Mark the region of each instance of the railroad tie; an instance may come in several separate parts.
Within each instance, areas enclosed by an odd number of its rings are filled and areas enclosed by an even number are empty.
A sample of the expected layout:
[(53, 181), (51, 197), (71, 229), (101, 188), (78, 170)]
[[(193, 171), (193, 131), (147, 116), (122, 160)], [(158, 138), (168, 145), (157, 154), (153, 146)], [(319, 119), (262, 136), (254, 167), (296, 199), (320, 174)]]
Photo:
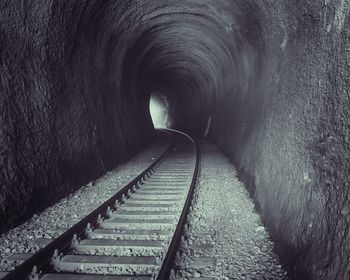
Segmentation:
[[(120, 280), (133, 279), (138, 280), (165, 279), (169, 275), (182, 234), (194, 189), (198, 170), (199, 154), (194, 141), (187, 135), (174, 131), (166, 131), (172, 134), (173, 140), (167, 152), (154, 162), (141, 174), (108, 200), (54, 240), (42, 239), (36, 241), (43, 249), (33, 256), (28, 256), (16, 270), (4, 276), (4, 279), (25, 279), (30, 273), (29, 268), (33, 270), (30, 276), (32, 280), (38, 279), (38, 271), (42, 270), (41, 280), (78, 280), (82, 279), (93, 280)], [(50, 259), (45, 262), (45, 257)]]

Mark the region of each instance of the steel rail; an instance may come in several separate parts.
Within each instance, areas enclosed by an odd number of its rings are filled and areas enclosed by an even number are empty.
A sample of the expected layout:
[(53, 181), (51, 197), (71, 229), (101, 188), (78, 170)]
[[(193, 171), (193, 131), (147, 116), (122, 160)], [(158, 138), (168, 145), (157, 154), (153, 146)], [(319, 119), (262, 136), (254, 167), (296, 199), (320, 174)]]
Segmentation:
[(109, 207), (114, 208), (116, 200), (121, 201), (123, 195), (127, 194), (129, 190), (131, 191), (134, 186), (147, 178), (154, 169), (164, 158), (171, 150), (173, 146), (173, 142), (174, 138), (171, 133), (170, 133), (165, 130), (161, 130), (171, 135), (171, 142), (168, 148), (161, 156), (139, 175), (135, 178), (122, 189), (80, 221), (66, 231), (43, 248), (39, 252), (35, 254), (1, 279), (2, 280), (20, 280), (29, 278), (35, 266), (38, 270), (49, 271), (51, 259), (54, 254), (55, 250), (59, 250), (60, 252), (68, 250), (74, 235), (81, 236), (85, 233), (86, 226), (89, 222), (92, 226), (96, 226), (97, 222), (98, 216), (102, 214), (104, 215)]
[(188, 216), (194, 192), (198, 177), (200, 158), (200, 154), (198, 146), (196, 142), (188, 135), (184, 133), (174, 130), (168, 130), (171, 131), (175, 131), (184, 135), (191, 140), (193, 144), (195, 149), (196, 159), (194, 171), (191, 184), (187, 198), (184, 206), (179, 220), (173, 237), (170, 243), (169, 247), (165, 256), (162, 263), (161, 268), (157, 276), (157, 280), (162, 280), (169, 279), (170, 273), (174, 265), (175, 258), (179, 247), (186, 223), (187, 217)]

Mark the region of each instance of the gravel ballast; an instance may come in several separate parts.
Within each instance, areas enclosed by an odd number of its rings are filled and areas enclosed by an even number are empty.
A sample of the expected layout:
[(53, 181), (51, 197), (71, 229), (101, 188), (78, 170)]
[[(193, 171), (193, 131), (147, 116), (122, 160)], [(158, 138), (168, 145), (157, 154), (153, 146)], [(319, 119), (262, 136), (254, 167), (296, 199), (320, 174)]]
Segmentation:
[(199, 182), (196, 188), (192, 205), (193, 209), (190, 214), (188, 221), (188, 231), (181, 243), (180, 249), (176, 259), (175, 271), (172, 275), (172, 279), (245, 279), (249, 280), (272, 279), (288, 279), (287, 274), (281, 266), (278, 257), (273, 251), (273, 243), (261, 221), (260, 215), (256, 212), (253, 202), (243, 184), (237, 178), (237, 174), (233, 166), (225, 156), (213, 145), (203, 140), (200, 144), (201, 154), (201, 164)]
[(120, 165), (113, 170), (108, 172), (98, 179), (82, 187), (77, 191), (40, 213), (34, 215), (28, 221), (4, 234), (0, 235), (0, 271), (11, 271), (18, 263), (10, 258), (16, 254), (33, 253), (38, 251), (43, 245), (36, 241), (41, 238), (48, 239), (56, 237), (84, 217), (117, 192), (138, 175), (162, 154), (168, 147), (170, 143), (170, 137), (163, 135), (156, 137), (155, 142), (149, 147), (126, 163)]

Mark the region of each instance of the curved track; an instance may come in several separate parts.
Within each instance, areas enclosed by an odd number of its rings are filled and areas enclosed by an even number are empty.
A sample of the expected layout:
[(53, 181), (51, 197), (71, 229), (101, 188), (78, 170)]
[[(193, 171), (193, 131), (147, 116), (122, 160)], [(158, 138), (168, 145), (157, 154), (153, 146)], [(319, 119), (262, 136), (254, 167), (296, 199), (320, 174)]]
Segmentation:
[(177, 249), (180, 242), (194, 189), (198, 172), (199, 154), (195, 143), (188, 135), (167, 129), (166, 133), (172, 133), (172, 142), (167, 151), (140, 175), (98, 208), (22, 264), (15, 270), (6, 275), (2, 280), (36, 279), (53, 280), (64, 279), (68, 280), (94, 279), (105, 280), (114, 279), (118, 280), (135, 279), (141, 280), (162, 279), (168, 279)]

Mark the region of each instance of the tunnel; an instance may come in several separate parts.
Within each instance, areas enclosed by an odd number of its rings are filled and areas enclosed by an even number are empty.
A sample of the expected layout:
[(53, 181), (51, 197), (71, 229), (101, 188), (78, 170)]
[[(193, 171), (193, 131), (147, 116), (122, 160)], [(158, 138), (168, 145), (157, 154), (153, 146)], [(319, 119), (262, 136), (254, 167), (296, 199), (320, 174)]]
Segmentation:
[[(129, 159), (153, 140), (155, 127), (160, 126), (180, 130), (199, 138), (206, 138), (217, 146), (233, 163), (250, 194), (284, 262), (295, 279), (349, 279), (350, 271), (350, 194), (349, 189), (350, 171), (350, 31), (349, 0), (324, 1), (192, 0), (122, 0), (18, 1), (1, 0), (0, 5), (0, 124), (0, 164), (1, 168), (0, 217), (0, 231), (5, 232), (78, 188)], [(150, 103), (156, 106), (157, 124), (152, 121)]]

